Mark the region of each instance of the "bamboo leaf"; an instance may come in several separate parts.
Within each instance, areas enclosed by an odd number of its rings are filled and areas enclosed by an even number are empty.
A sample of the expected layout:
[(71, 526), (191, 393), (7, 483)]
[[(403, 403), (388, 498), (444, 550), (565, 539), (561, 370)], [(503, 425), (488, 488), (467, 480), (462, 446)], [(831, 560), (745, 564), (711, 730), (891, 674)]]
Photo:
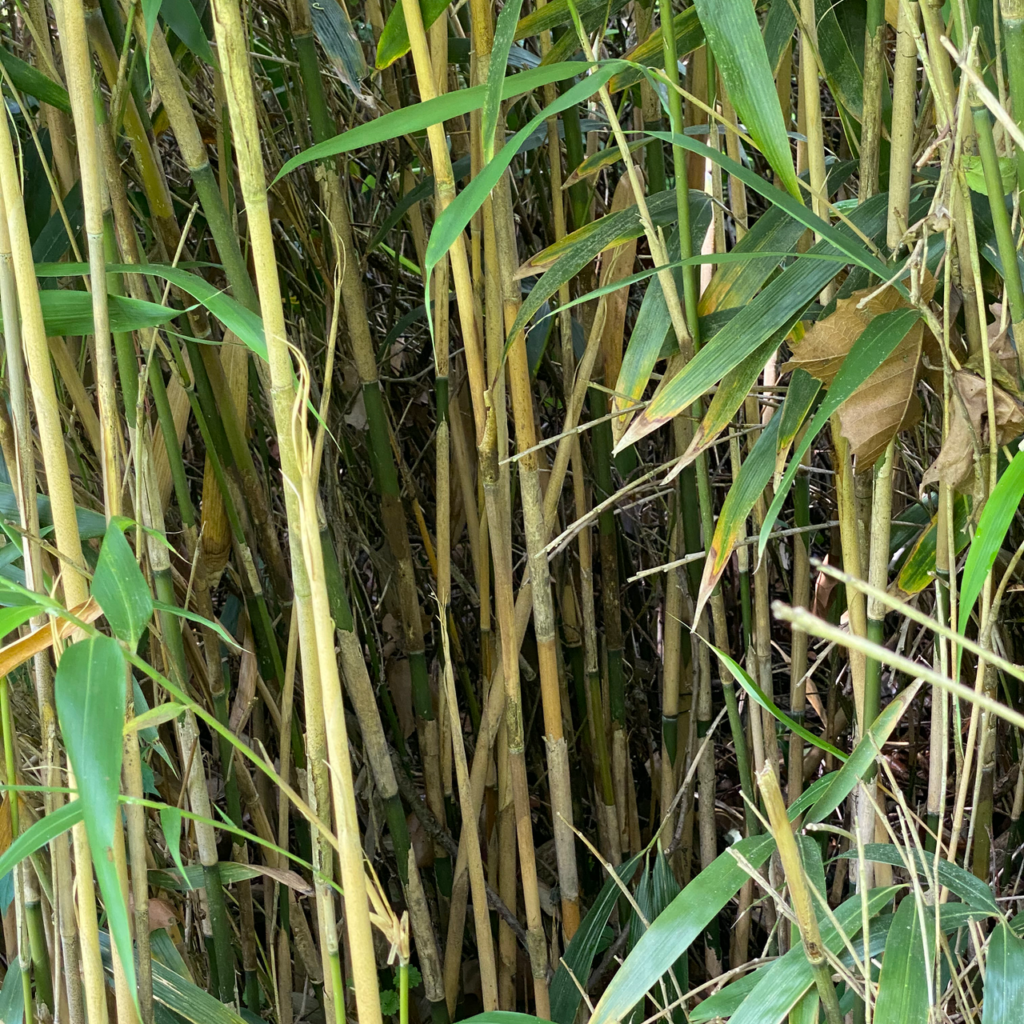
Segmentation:
[(64, 804), (56, 810), (38, 820), (16, 837), (8, 848), (0, 857), (0, 876), (4, 875), (25, 858), (48, 845), (51, 841), (83, 820), (83, 808), (81, 800), (74, 800)]
[[(198, 301), (255, 354), (266, 361), (267, 353), (262, 321), (259, 316), (197, 274), (179, 267), (162, 264), (107, 264), (107, 273), (136, 274), (161, 278), (190, 295)], [(37, 263), (35, 268), (37, 276), (43, 278), (85, 275), (89, 272), (88, 264)], [(180, 315), (181, 311), (145, 303), (168, 314), (161, 323)], [(51, 294), (70, 294), (84, 296), (91, 311), (91, 302), (87, 293), (42, 291), (41, 297)], [(88, 331), (68, 331), (59, 333), (91, 333), (91, 313)], [(111, 296), (112, 301), (119, 297)], [(44, 300), (44, 317), (46, 308)]]
[(982, 1024), (1012, 1024), (1020, 1019), (1021, 1007), (1024, 1002), (1024, 942), (1013, 933), (1006, 921), (1000, 921), (996, 926), (988, 943), (982, 1014)]
[[(901, 902), (894, 916), (882, 961), (875, 1012), (877, 1021), (899, 1021), (903, 1024), (927, 1024), (929, 1017), (929, 997), (926, 974), (924, 968), (925, 950), (930, 960), (934, 958), (934, 913), (930, 907), (919, 908), (914, 897), (910, 895)], [(922, 915), (924, 919), (924, 934), (921, 922)]]
[[(795, 1006), (813, 985), (813, 978), (802, 944), (797, 944), (782, 957), (727, 985), (719, 992), (698, 1004), (690, 1014), (691, 1024), (698, 1024), (726, 1017), (743, 1020), (736, 1015), (742, 1010), (748, 1022), (759, 1001), (764, 1005), (764, 1019), (753, 1015), (753, 1023), (768, 1024), (772, 1021), (784, 1019), (789, 1007)], [(860, 895), (847, 900), (835, 910), (835, 917), (843, 934), (848, 938), (856, 937), (861, 932), (862, 908)], [(844, 961), (849, 960), (841, 936), (830, 923), (822, 932), (822, 942)], [(875, 913), (892, 898), (895, 888), (873, 889), (869, 894), (869, 913)], [(885, 930), (876, 919), (871, 926), (871, 947), (874, 952), (884, 948)]]
[[(518, 272), (521, 277), (539, 269), (546, 271), (533, 287), (521, 306), (509, 335), (513, 337), (525, 326), (546, 301), (600, 253), (633, 238), (638, 238), (643, 232), (636, 206), (615, 214), (610, 214), (579, 229), (525, 263)], [(659, 350), (666, 336), (655, 325), (650, 331), (639, 335), (634, 331), (624, 357), (623, 367), (631, 366), (638, 361), (645, 365), (649, 359), (657, 360), (657, 353), (651, 356), (650, 348), (657, 344)], [(691, 237), (697, 249), (710, 221), (710, 204), (706, 194), (690, 191)], [(666, 191), (647, 198), (648, 209), (655, 227), (666, 226), (676, 222), (676, 199), (674, 191)], [(654, 295), (650, 315), (653, 321), (668, 315), (657, 279), (649, 284), (646, 295)], [(629, 355), (635, 339), (640, 339), (641, 347), (634, 356)]]
[[(577, 83), (534, 116), (480, 171), (435, 221), (427, 246), (425, 257), (425, 291), (429, 295), (432, 270), (445, 255), (485, 200), (532, 131), (549, 117), (584, 101), (597, 92), (622, 65), (622, 61), (609, 61), (597, 66), (592, 75)], [(513, 329), (508, 335), (513, 338), (517, 330)], [(428, 304), (428, 323), (432, 312)]]
[[(592, 1024), (607, 1024), (623, 1020), (638, 1000), (679, 958), (745, 882), (748, 876), (727, 849), (683, 889), (681, 893), (653, 923), (624, 961), (596, 1005), (591, 1020)], [(766, 861), (774, 848), (774, 840), (769, 836), (757, 836), (738, 841), (733, 848), (757, 869)]]
[(111, 928), (127, 978), (130, 992), (136, 993), (133, 949), (126, 902), (120, 886), (112, 850), (119, 805), (118, 801), (122, 758), (122, 731), (125, 714), (127, 667), (121, 646), (112, 638), (97, 636), (79, 641), (66, 648), (58, 666), (54, 684), (58, 718), (68, 757), (80, 791), (88, 796), (80, 799), (95, 871)]
[(709, 642), (704, 640), (740, 686), (746, 691), (751, 698), (787, 728), (812, 745), (827, 752), (842, 762), (848, 761), (848, 755), (831, 744), (817, 736), (789, 717), (766, 695), (748, 673), (729, 656)]
[[(432, 125), (469, 113), (483, 106), (487, 87), (482, 85), (438, 96), (434, 99), (394, 111), (306, 149), (285, 163), (271, 184), (303, 165), (421, 131)], [(584, 74), (590, 65), (578, 62), (567, 62), (526, 70), (505, 78), (502, 90), (502, 99), (512, 99), (546, 85)]]
[[(493, 47), (490, 55), (486, 93), (482, 112), (481, 133), (483, 144), (484, 159), (488, 160), (493, 153), (496, 143), (495, 136), (498, 125), (501, 102), (501, 96), (508, 59), (509, 50), (513, 42), (513, 35), (522, 5), (522, 0), (510, 0), (503, 7), (499, 15), (493, 39)], [(500, 142), (504, 141), (504, 130)]]
[(217, 63), (205, 32), (191, 0), (161, 0), (160, 13), (166, 24), (193, 54), (211, 66), (217, 68)]
[(776, 88), (753, 5), (747, 0), (694, 0), (708, 42), (731, 101), (748, 132), (793, 198), (802, 204), (802, 198)]
[(182, 816), (181, 810), (177, 807), (165, 806), (160, 808), (159, 815), (161, 827), (168, 849), (188, 889), (191, 890), (195, 888), (189, 878), (184, 864), (181, 858), (180, 847)]
[(149, 730), (155, 730), (157, 726), (176, 719), (185, 710), (184, 706), (175, 702), (170, 702), (161, 704), (138, 715), (126, 722), (123, 730), (126, 735), (136, 731), (145, 732)]
[[(192, 1024), (247, 1024), (246, 1020), (232, 1009), (170, 968), (154, 959), (152, 965), (154, 1000)], [(110, 950), (110, 938), (106, 932), (100, 932), (100, 943), (105, 965), (108, 970), (112, 969)], [(129, 962), (133, 969), (138, 957)]]
[(964, 569), (958, 620), (958, 632), (964, 633), (974, 607), (1005, 538), (1010, 525), (1024, 495), (1024, 452), (1018, 451), (998, 481), (983, 509)]
[[(647, 38), (628, 51), (624, 56), (633, 66), (614, 77), (609, 86), (610, 92), (617, 93), (633, 85), (643, 77), (642, 68), (664, 69), (664, 51), (661, 26), (657, 25)], [(700, 23), (695, 6), (689, 6), (673, 18), (673, 30), (675, 34), (677, 56), (680, 60), (700, 47), (705, 41), (703, 28)], [(558, 59), (564, 59), (572, 52), (566, 47), (561, 56), (554, 56), (554, 50), (561, 44), (559, 40), (542, 63), (553, 62)]]
[(23, 978), (18, 959), (12, 957), (0, 991), (0, 1021), (4, 1024), (21, 1024), (24, 1018), (24, 987)]
[[(310, 13), (315, 32), (338, 75), (354, 94), (362, 100), (367, 101), (361, 83), (367, 77), (368, 71), (361, 42), (351, 22), (344, 5), (336, 0), (317, 0), (310, 4)], [(401, 10), (401, 4), (396, 4), (394, 9)]]
[(837, 774), (833, 782), (809, 811), (807, 817), (808, 822), (820, 822), (835, 810), (842, 803), (873, 764), (877, 755), (920, 688), (921, 682), (916, 682), (907, 687), (891, 701), (889, 705), (880, 713)]
[[(721, 152), (685, 135), (653, 131), (645, 133), (680, 147), (712, 161), (787, 213), (796, 220), (819, 235), (848, 257), (850, 261), (884, 280), (889, 280), (893, 275), (893, 268), (886, 265), (866, 247), (864, 243), (849, 232), (833, 226), (820, 218), (791, 195), (781, 191), (766, 180)], [(897, 281), (894, 285), (901, 295), (907, 298), (907, 290)]]
[[(377, 70), (383, 70), (408, 52), (410, 45), (402, 3), (395, 3), (379, 38), (375, 63)], [(452, 0), (420, 0), (420, 8), (425, 30), (429, 28), (441, 16), (450, 4)]]
[(108, 529), (102, 545), (94, 576), (92, 589), (93, 595), (100, 604), (115, 635), (134, 651), (153, 613), (153, 602), (144, 577), (120, 526), (112, 523)]
[(758, 552), (760, 558), (793, 480), (799, 468), (800, 461), (813, 439), (840, 405), (884, 362), (918, 321), (920, 315), (916, 309), (901, 309), (876, 316), (857, 338), (841, 366), (801, 441), (797, 444), (761, 529)]
[[(938, 884), (948, 889), (975, 910), (988, 915), (998, 915), (999, 910), (990, 888), (985, 882), (956, 864), (941, 856), (938, 860), (937, 872)], [(906, 869), (908, 863), (920, 876), (931, 879), (936, 875), (936, 863), (931, 855), (925, 856), (917, 849), (901, 849), (891, 844), (874, 843), (863, 846), (865, 859)], [(858, 855), (856, 848), (840, 854), (847, 859), (856, 859)]]
[(5, 47), (0, 46), (0, 61), (10, 78), (16, 89), (58, 109), (67, 114), (72, 114), (68, 91), (31, 65), (10, 53)]
[[(40, 290), (39, 296), (47, 334), (51, 336), (73, 336), (94, 334), (91, 294), (83, 291), (55, 290)], [(108, 303), (111, 331), (123, 333), (160, 326), (181, 315), (182, 311), (145, 301), (118, 295), (108, 295)], [(2, 314), (0, 315), (0, 332), (3, 328)]]
[[(621, 449), (635, 442), (687, 408), (796, 314), (801, 313), (835, 274), (834, 264), (813, 260), (800, 260), (769, 284), (751, 301), (744, 305), (721, 331), (703, 346), (678, 374), (660, 388), (648, 408), (638, 416), (617, 447)], [(851, 220), (870, 236), (882, 228), (886, 196), (875, 196), (852, 213)], [(809, 251), (815, 255), (836, 254), (840, 252), (828, 241), (822, 240)]]

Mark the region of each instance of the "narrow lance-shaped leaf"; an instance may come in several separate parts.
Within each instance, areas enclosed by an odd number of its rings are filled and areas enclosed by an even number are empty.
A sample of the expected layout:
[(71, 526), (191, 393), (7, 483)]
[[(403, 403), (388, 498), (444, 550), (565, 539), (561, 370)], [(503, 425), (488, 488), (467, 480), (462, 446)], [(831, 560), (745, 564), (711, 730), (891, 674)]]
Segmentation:
[(126, 974), (130, 991), (136, 992), (134, 960), (127, 906), (120, 885), (112, 851), (119, 804), (119, 791), (122, 757), (122, 731), (124, 719), (127, 675), (124, 655), (117, 640), (97, 635), (73, 644), (63, 652), (55, 677), (55, 696), (58, 718), (68, 757), (80, 791), (88, 796), (79, 798), (96, 874), (111, 930)]
[[(487, 86), (482, 85), (450, 93), (388, 113), (308, 148), (286, 162), (271, 184), (303, 165), (421, 131), (432, 125), (467, 114), (482, 107), (485, 99)], [(584, 74), (589, 65), (578, 62), (565, 62), (527, 70), (505, 78), (502, 87), (502, 99), (511, 99), (547, 85)]]
[(513, 35), (523, 0), (509, 0), (499, 14), (493, 40), (493, 47), (490, 55), (486, 93), (482, 112), (481, 133), (485, 161), (490, 159), (494, 152), (496, 143), (495, 136), (498, 125), (501, 105), (501, 97), (508, 57), (509, 50), (513, 42)]
[(785, 726), (807, 742), (827, 752), (843, 763), (849, 758), (845, 753), (826, 741), (816, 736), (797, 722), (790, 718), (769, 698), (744, 669), (725, 653), (705, 640), (710, 649), (727, 669), (734, 679), (750, 696), (758, 704)]
[(835, 411), (885, 360), (918, 321), (920, 314), (916, 309), (902, 309), (876, 316), (864, 330), (852, 347), (826, 394), (802, 439), (796, 446), (789, 464), (763, 523), (759, 539), (758, 558), (762, 556), (768, 539), (799, 466), (800, 460), (814, 438)]
[[(796, 314), (801, 312), (834, 276), (836, 267), (828, 263), (811, 260), (800, 260), (777, 277), (752, 300), (743, 305), (729, 322), (669, 381), (660, 387), (646, 410), (639, 415), (616, 447), (620, 449), (634, 443), (687, 408)], [(886, 196), (874, 196), (851, 213), (850, 220), (869, 236), (882, 229), (885, 220)], [(838, 250), (828, 241), (823, 240), (811, 248), (810, 253), (817, 255), (836, 254)], [(775, 189), (776, 194), (786, 199), (786, 194)]]
[[(429, 296), (432, 270), (451, 247), (494, 187), (524, 142), (537, 126), (549, 117), (587, 99), (607, 82), (611, 75), (622, 65), (622, 61), (611, 61), (598, 66), (593, 74), (573, 86), (532, 118), (495, 156), (452, 202), (436, 220), (430, 235), (425, 256), (425, 294)], [(431, 323), (431, 311), (428, 303), (428, 323)]]
[[(887, 843), (874, 843), (863, 846), (864, 859), (906, 869), (907, 865), (923, 878), (932, 879), (937, 875), (938, 885), (947, 888), (974, 910), (988, 915), (998, 915), (999, 908), (988, 884), (960, 866), (940, 857), (937, 863), (931, 854), (924, 854), (915, 847), (909, 850)], [(853, 848), (839, 855), (843, 858), (857, 859), (859, 850)]]
[[(748, 876), (727, 849), (685, 887), (681, 893), (651, 925), (618, 970), (594, 1009), (590, 1024), (606, 1024), (623, 1020), (638, 1000), (679, 958), (745, 882)], [(770, 857), (775, 844), (771, 836), (758, 836), (742, 840), (732, 847), (757, 869)]]
[(873, 764), (877, 755), (920, 688), (921, 682), (916, 682), (907, 687), (891, 701), (875, 720), (838, 773), (830, 786), (809, 811), (807, 817), (807, 822), (820, 822), (837, 808), (842, 803)]
[(695, 4), (718, 69), (739, 118), (786, 188), (799, 203), (802, 199), (773, 75), (763, 41), (754, 7), (748, 0), (695, 0)]
[[(899, 1021), (903, 1024), (926, 1024), (929, 1019), (929, 1005), (928, 978), (934, 979), (935, 970), (925, 971), (925, 953), (934, 963), (934, 913), (931, 907), (919, 908), (912, 894), (902, 900), (893, 919), (882, 961), (875, 1012), (877, 1021)], [(922, 934), (922, 916), (925, 930)]]
[(1013, 1024), (1020, 1020), (1021, 1008), (1024, 1003), (1024, 942), (1013, 933), (1006, 921), (1000, 921), (994, 930), (987, 949), (982, 1024)]
[(153, 604), (148, 586), (121, 528), (112, 522), (108, 529), (101, 548), (93, 581), (92, 594), (100, 604), (115, 635), (134, 651), (153, 613)]
[[(776, 188), (768, 181), (726, 155), (686, 135), (651, 131), (646, 134), (678, 146), (712, 161), (786, 212), (792, 217), (849, 257), (850, 261), (885, 280), (893, 278), (893, 270), (870, 251), (863, 241), (823, 220), (792, 196)], [(905, 287), (897, 281), (894, 285), (902, 296), (908, 296)]]
[(1024, 493), (1024, 452), (1018, 452), (1000, 478), (981, 513), (974, 539), (969, 551), (963, 574), (958, 621), (958, 632), (964, 633), (977, 599), (991, 570)]

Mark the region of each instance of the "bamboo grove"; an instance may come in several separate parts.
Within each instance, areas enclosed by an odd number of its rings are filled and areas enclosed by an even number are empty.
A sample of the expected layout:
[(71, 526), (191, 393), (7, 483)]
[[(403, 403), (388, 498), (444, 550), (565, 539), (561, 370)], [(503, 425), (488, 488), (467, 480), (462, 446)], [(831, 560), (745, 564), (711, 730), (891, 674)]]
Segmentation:
[(0, 1020), (5, 1024), (344, 1024), (530, 1024), (1009, 1022), (1024, 1003), (1024, 771), (1024, 565), (1024, 366), (1020, 196), (1024, 190), (1024, 1), (1010, 0), (505, 0), (3, 0), (0, 12), (0, 714)]

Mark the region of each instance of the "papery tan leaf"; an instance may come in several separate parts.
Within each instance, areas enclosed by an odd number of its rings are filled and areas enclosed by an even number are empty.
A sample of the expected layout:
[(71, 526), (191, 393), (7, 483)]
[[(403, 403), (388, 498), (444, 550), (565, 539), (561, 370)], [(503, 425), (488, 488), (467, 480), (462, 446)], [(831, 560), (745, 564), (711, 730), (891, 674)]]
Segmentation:
[[(923, 475), (921, 485), (922, 494), (933, 484), (942, 481), (956, 490), (968, 492), (974, 489), (976, 445), (987, 446), (990, 438), (985, 380), (975, 374), (964, 370), (954, 374), (953, 383), (955, 392), (950, 401), (950, 422), (946, 439), (938, 457)], [(993, 397), (997, 424), (996, 440), (999, 445), (1006, 444), (1024, 432), (1024, 409), (1014, 397), (998, 385), (994, 385)]]
[[(912, 425), (919, 412), (914, 395), (915, 384), (923, 372), (922, 356), (928, 336), (928, 353), (941, 357), (923, 323), (918, 323), (885, 361), (838, 410), (842, 433), (849, 441), (859, 469), (872, 466), (894, 435)], [(881, 289), (864, 289), (837, 301), (834, 313), (810, 327), (781, 372), (801, 368), (827, 385), (831, 384), (856, 340), (874, 317), (910, 305), (893, 286)], [(935, 290), (935, 279), (927, 273), (922, 283), (922, 298), (929, 302)]]
[(920, 407), (915, 398), (914, 389), (918, 373), (922, 344), (923, 324), (919, 321), (908, 333), (892, 354), (838, 410), (841, 432), (849, 442), (858, 470), (873, 465), (896, 433), (908, 427), (908, 416), (920, 416)]

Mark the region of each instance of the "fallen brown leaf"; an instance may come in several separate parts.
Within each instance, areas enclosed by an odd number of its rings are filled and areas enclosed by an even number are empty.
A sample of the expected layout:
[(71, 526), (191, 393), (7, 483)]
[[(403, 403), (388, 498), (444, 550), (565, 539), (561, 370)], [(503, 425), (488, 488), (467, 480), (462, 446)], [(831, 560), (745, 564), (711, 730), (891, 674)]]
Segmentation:
[[(838, 409), (841, 433), (849, 440), (858, 470), (869, 468), (883, 452), (893, 436), (915, 424), (921, 412), (914, 394), (915, 384), (923, 372), (922, 353), (926, 348), (931, 356), (934, 352), (933, 340), (920, 321), (910, 331), (892, 353)], [(910, 305), (893, 286), (880, 290), (866, 289), (855, 292), (848, 298), (837, 300), (835, 311), (809, 329), (782, 371), (802, 368), (827, 386), (831, 384), (855, 342), (874, 317)], [(923, 281), (922, 298), (928, 302), (934, 292), (935, 280), (928, 274)]]
[[(938, 457), (923, 475), (921, 486), (922, 494), (932, 484), (942, 481), (956, 490), (970, 492), (974, 489), (976, 443), (984, 447), (989, 444), (989, 431), (985, 381), (975, 374), (964, 370), (954, 374), (953, 382), (955, 393), (950, 400), (950, 423), (946, 439)], [(998, 444), (1005, 444), (1024, 432), (1024, 409), (1014, 397), (998, 385), (993, 385), (995, 413), (997, 423), (996, 440)]]

